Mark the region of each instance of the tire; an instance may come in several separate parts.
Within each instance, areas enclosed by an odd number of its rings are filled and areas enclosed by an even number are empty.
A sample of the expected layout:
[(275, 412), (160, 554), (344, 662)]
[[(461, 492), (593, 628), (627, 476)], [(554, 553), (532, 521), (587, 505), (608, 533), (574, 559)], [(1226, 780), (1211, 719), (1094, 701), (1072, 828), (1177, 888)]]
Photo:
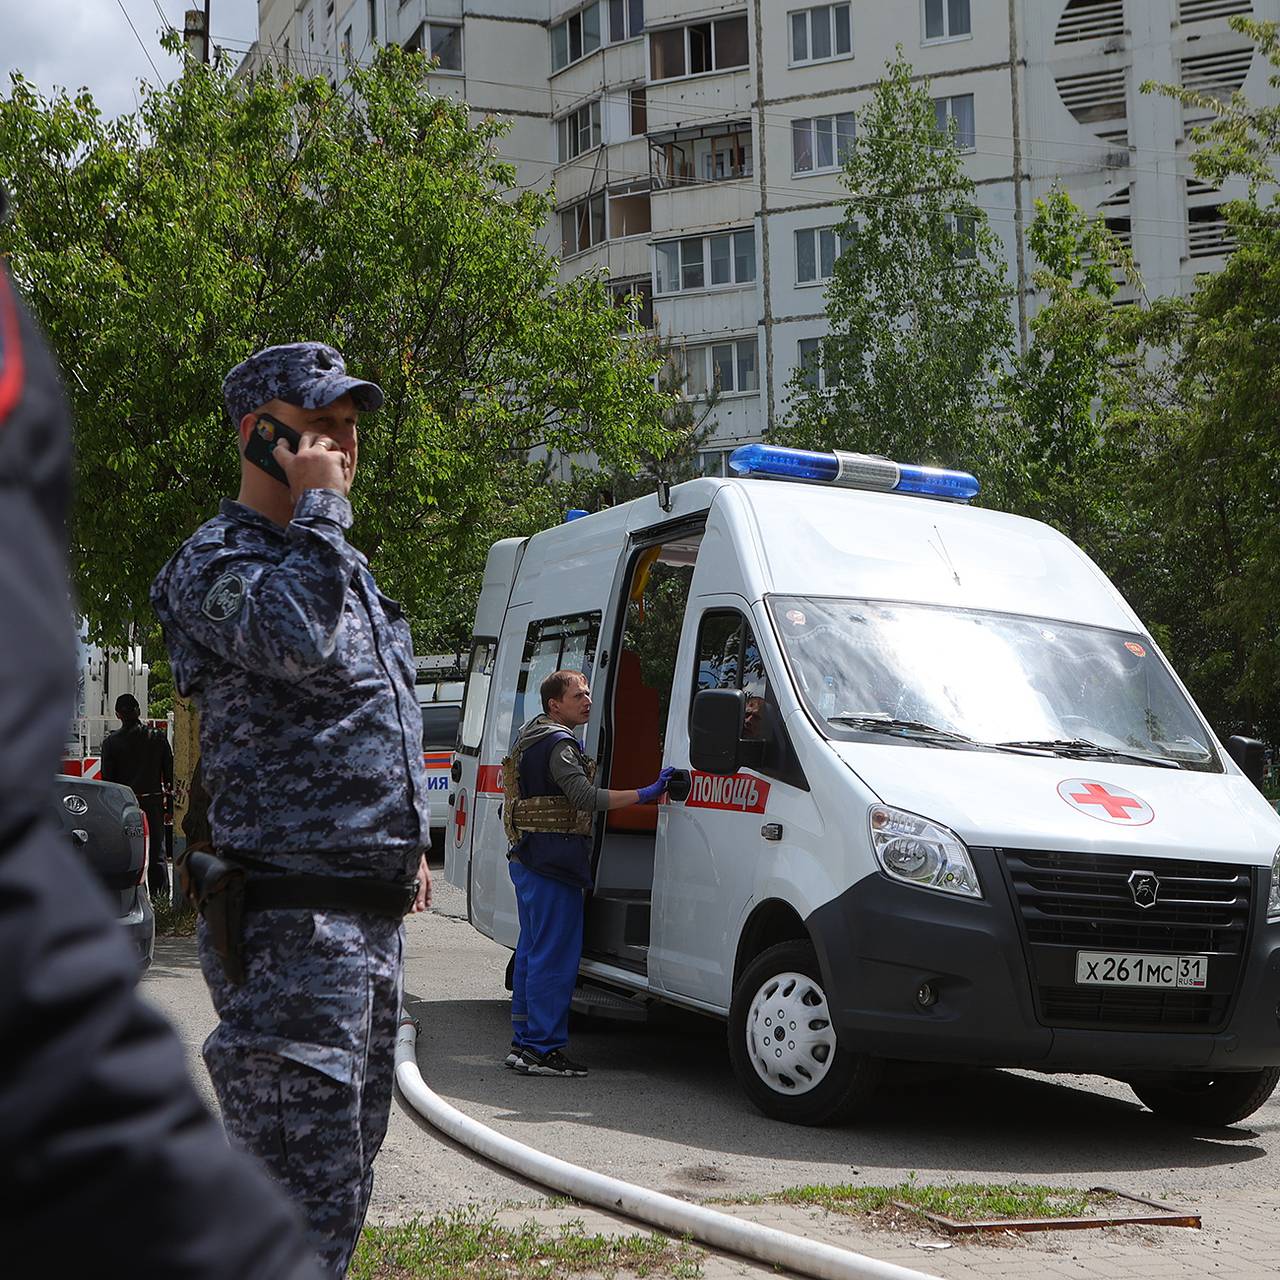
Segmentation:
[[(763, 1114), (788, 1123), (815, 1126), (832, 1124), (854, 1117), (872, 1098), (882, 1077), (881, 1061), (841, 1049), (836, 1042), (814, 948), (808, 941), (788, 941), (766, 949), (747, 966), (735, 987), (728, 1022), (728, 1046), (733, 1069), (748, 1098)], [(808, 1035), (808, 1042), (791, 1034), (798, 1030)]]
[(1132, 1081), (1130, 1086), (1140, 1101), (1161, 1118), (1174, 1123), (1220, 1127), (1234, 1124), (1253, 1114), (1269, 1099), (1280, 1080), (1280, 1066), (1216, 1075), (1205, 1072), (1182, 1072), (1156, 1080)]

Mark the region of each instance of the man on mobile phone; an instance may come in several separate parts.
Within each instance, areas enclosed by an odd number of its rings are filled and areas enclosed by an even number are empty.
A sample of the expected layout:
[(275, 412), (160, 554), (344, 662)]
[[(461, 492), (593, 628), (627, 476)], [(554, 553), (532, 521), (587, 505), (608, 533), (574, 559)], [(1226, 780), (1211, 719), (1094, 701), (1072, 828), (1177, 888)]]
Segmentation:
[(67, 568), (66, 524), (72, 463), (71, 420), (54, 359), (0, 265), (0, 601), (0, 655), (0, 835), (0, 1094), (0, 1222), (4, 1274), (181, 1276), (189, 1280), (315, 1280), (321, 1273), (292, 1208), (248, 1158), (230, 1150), (186, 1073), (181, 1046), (171, 1028), (137, 993), (138, 957), (81, 858), (75, 855), (50, 807), (52, 785), (75, 704), (75, 627)]
[(203, 1048), (231, 1140), (257, 1155), (302, 1208), (317, 1252), (335, 1274), (344, 1275), (367, 1209), (375, 1157), (388, 1124), (402, 975), (402, 916), (429, 906), (427, 793), (409, 628), (398, 605), (380, 592), (364, 556), (346, 541), (358, 454), (357, 416), (382, 406), (381, 389), (347, 374), (341, 354), (323, 343), (307, 342), (266, 348), (233, 368), (223, 385), (224, 402), (241, 444), (241, 491), (183, 545), (155, 579), (151, 598), (163, 625), (177, 687), (199, 706), (201, 762), (216, 853), (190, 865), (202, 908), (199, 941), (202, 968), (221, 1021)]

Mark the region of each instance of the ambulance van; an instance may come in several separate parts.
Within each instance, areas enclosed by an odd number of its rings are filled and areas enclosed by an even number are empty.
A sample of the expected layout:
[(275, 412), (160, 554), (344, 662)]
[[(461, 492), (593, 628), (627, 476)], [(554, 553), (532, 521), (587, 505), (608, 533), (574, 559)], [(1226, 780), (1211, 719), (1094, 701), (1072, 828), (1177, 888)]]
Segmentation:
[(429, 804), (430, 855), (433, 862), (443, 858), (451, 814), (449, 798), (454, 745), (459, 723), (464, 670), (459, 655), (423, 655), (415, 658), (415, 690), (422, 714), (423, 730), (422, 750)]
[(1135, 613), (1097, 567), (1068, 539), (1042, 523), (966, 504), (978, 489), (974, 477), (863, 457), (748, 445), (733, 454), (734, 479), (702, 479), (491, 548), (478, 606), (460, 727), (445, 874), (466, 893), (470, 922), (485, 935), (514, 948), (518, 925), (501, 816), (500, 764), (522, 723), (538, 712), (541, 679), (560, 667), (585, 671), (594, 699), (583, 742), (608, 787), (636, 788), (670, 765), (678, 772), (666, 802), (597, 816), (580, 983), (615, 1003), (667, 1002), (726, 1020), (732, 1067), (749, 1098), (770, 1117), (816, 1125), (853, 1115), (871, 1099), (886, 1059), (1103, 1074), (1128, 1083), (1142, 1102), (1170, 1120), (1225, 1125), (1251, 1114), (1269, 1098), (1280, 1072), (1280, 819), (1250, 780), (1261, 745), (1237, 738), (1224, 750)]

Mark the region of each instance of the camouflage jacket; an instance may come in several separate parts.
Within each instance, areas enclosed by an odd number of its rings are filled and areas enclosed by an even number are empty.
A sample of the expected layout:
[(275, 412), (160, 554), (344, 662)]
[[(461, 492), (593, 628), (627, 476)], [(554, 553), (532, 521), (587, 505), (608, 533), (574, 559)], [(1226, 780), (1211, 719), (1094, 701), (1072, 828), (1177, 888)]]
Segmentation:
[(398, 605), (379, 592), (366, 560), (344, 537), (352, 517), (348, 499), (327, 489), (306, 490), (285, 529), (240, 503), (224, 499), (218, 516), (201, 526), (158, 574), (150, 596), (164, 629), (177, 689), (199, 705), (201, 757), (214, 841), (220, 850), (249, 852), (294, 871), (398, 877), (413, 869), (428, 839), (428, 806), (410, 631)]

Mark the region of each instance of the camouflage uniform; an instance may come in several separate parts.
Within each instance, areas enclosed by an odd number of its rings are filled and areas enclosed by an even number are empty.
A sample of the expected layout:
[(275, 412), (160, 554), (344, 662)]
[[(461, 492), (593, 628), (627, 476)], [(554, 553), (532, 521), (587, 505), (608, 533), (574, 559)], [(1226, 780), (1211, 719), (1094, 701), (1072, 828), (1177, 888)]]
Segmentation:
[[(185, 543), (154, 581), (151, 598), (164, 628), (177, 688), (200, 704), (201, 770), (210, 795), (213, 841), (221, 855), (248, 860), (251, 876), (300, 873), (402, 882), (415, 874), (428, 837), (428, 805), (410, 633), (398, 605), (380, 593), (364, 557), (346, 542), (351, 506), (336, 490), (305, 490), (287, 528), (232, 500)], [(316, 1250), (337, 1275), (345, 1271), (369, 1202), (373, 1160), (385, 1135), (392, 1089), (394, 1042), (400, 1002), (403, 934), (398, 921), (363, 911), (271, 908), (246, 916), (243, 985), (229, 984), (201, 926), (200, 961), (221, 1021), (203, 1048), (231, 1139), (256, 1154), (305, 1211)], [(314, 343), (263, 352), (231, 373), (225, 392), (232, 421), (274, 397), (317, 408), (352, 388), (337, 353)]]

